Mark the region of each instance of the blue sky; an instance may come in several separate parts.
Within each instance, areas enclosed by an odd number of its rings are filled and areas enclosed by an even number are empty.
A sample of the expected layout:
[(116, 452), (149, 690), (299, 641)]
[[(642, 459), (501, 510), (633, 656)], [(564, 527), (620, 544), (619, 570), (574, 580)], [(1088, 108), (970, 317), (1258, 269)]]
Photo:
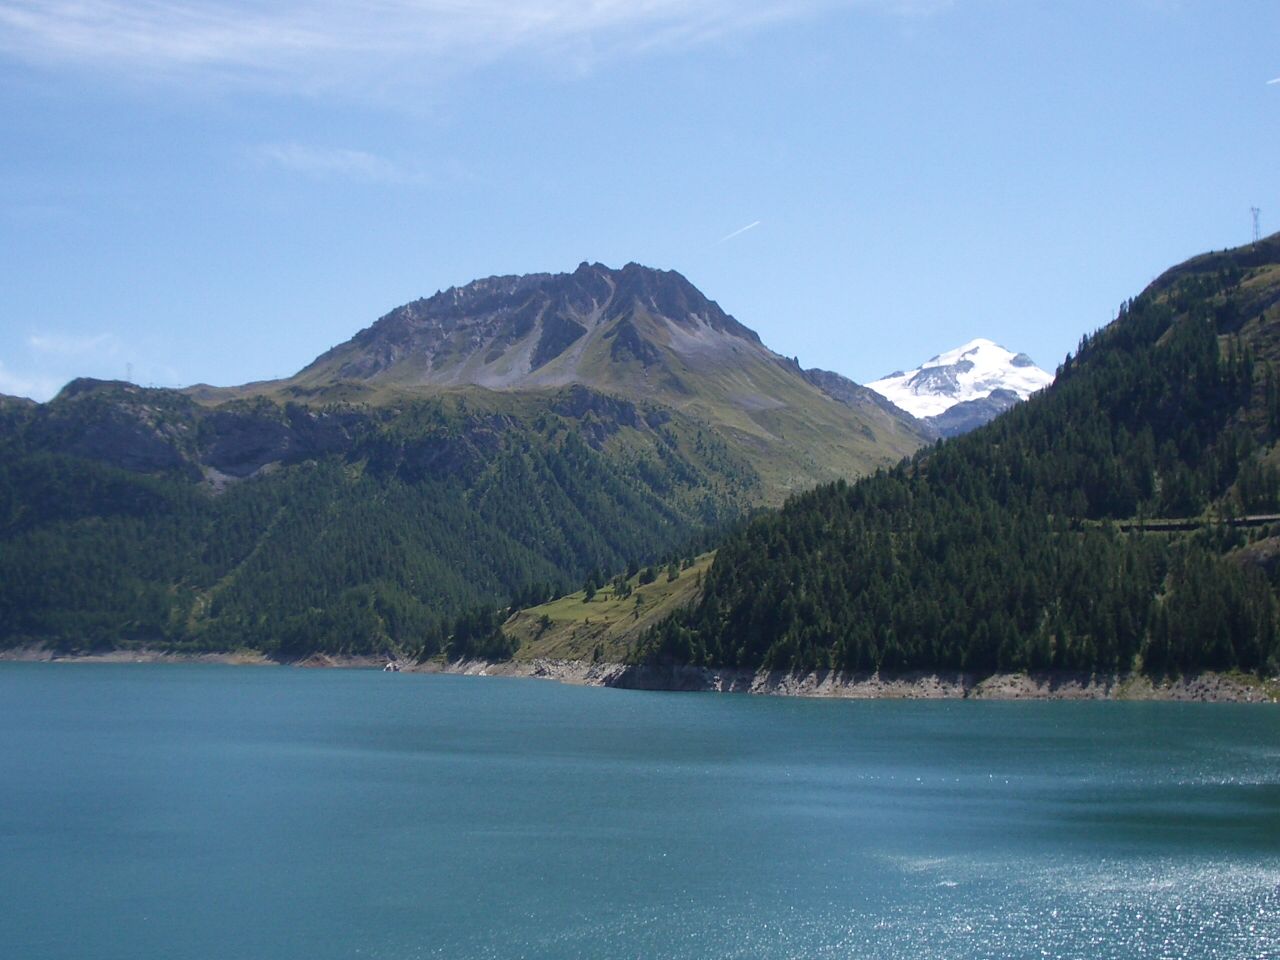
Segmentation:
[(0, 391), (46, 399), (72, 376), (126, 377), (155, 385), (228, 384), (290, 374), (399, 303), (487, 274), (571, 270), (583, 259), (678, 269), (781, 353), (867, 381), (981, 335), (1052, 366), (1164, 268), (1192, 254), (1248, 241), (1251, 206), (1261, 207), (1264, 232), (1280, 228), (1280, 82), (1280, 3), (1195, 0), (761, 0), (472, 0), (275, 0), (0, 0)]

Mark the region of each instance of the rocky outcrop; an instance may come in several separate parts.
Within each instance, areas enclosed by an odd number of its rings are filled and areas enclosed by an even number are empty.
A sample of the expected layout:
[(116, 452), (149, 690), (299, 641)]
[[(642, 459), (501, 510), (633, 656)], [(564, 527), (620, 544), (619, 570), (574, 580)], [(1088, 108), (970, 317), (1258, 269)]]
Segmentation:
[(752, 670), (681, 665), (633, 665), (539, 658), (495, 663), (478, 660), (416, 665), (415, 670), (481, 676), (519, 676), (622, 689), (680, 692), (707, 692), (845, 699), (1095, 700), (1163, 700), (1168, 701), (1273, 703), (1280, 700), (1280, 681), (1265, 682), (1241, 676), (1206, 672), (1158, 681), (1141, 675), (1093, 674), (1063, 671), (983, 676), (961, 672), (947, 673), (860, 674), (826, 670), (805, 672)]
[(34, 447), (102, 462), (137, 473), (178, 472), (196, 479), (211, 470), (223, 477), (240, 479), (254, 474), (269, 464), (290, 464), (335, 453), (344, 454), (353, 449), (367, 415), (349, 411), (338, 413), (314, 409), (293, 403), (279, 404), (266, 400), (232, 401), (210, 409), (179, 391), (139, 387), (119, 381), (73, 380), (53, 401), (30, 408), (23, 422), (12, 426)]
[[(592, 330), (606, 330), (615, 361), (638, 359), (645, 367), (660, 362), (663, 354), (630, 320), (638, 315), (657, 317), (698, 337), (704, 329), (763, 350), (756, 333), (735, 320), (680, 274), (630, 263), (619, 270), (583, 262), (573, 273), (491, 277), (436, 293), (393, 310), (347, 342), (322, 355), (297, 375), (300, 380), (324, 379), (383, 380), (443, 385), (470, 384), (508, 390), (546, 382), (535, 374), (570, 350)], [(569, 371), (578, 382), (586, 382), (585, 370), (576, 370)]]
[(50, 403), (38, 406), (22, 428), (31, 445), (55, 452), (93, 459), (136, 472), (181, 471), (197, 477), (200, 471), (192, 462), (192, 453), (198, 441), (196, 404), (173, 391), (146, 389), (121, 382), (81, 378), (71, 381)]
[(805, 379), (832, 398), (854, 409), (877, 409), (888, 413), (911, 424), (923, 438), (932, 440), (941, 435), (928, 420), (919, 420), (875, 391), (859, 384), (838, 373), (816, 368), (801, 371)]
[(953, 437), (967, 433), (992, 420), (1021, 401), (1018, 394), (1011, 390), (999, 389), (985, 397), (956, 404), (941, 414), (927, 418), (926, 422), (936, 430), (941, 437)]
[(204, 440), (198, 454), (200, 463), (236, 478), (250, 476), (269, 464), (290, 464), (331, 454), (344, 454), (353, 449), (362, 417), (353, 413), (340, 414), (314, 411), (295, 404), (286, 404), (283, 408), (274, 404), (261, 402), (252, 404), (224, 406), (201, 416), (201, 435)]

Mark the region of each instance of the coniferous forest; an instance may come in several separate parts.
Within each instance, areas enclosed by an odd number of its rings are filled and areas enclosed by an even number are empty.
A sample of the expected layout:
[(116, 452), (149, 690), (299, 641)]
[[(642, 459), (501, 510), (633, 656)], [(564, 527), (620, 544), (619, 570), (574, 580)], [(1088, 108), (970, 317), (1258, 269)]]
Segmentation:
[(999, 671), (1049, 669), (1146, 672), (1157, 675), (1204, 669), (1280, 673), (1277, 625), (1280, 529), (1276, 448), (1280, 425), (1277, 335), (1280, 324), (1280, 246), (1274, 238), (1254, 246), (1199, 258), (1166, 274), (1065, 360), (1054, 386), (972, 434), (944, 443), (863, 481), (828, 485), (791, 500), (780, 512), (761, 517), (721, 545), (698, 604), (654, 629), (636, 656), (645, 661), (794, 669)]
[[(149, 440), (160, 430), (178, 438), (151, 455), (163, 460), (198, 445), (206, 414), (171, 392), (99, 384), (80, 397), (71, 388), (41, 411), (6, 405), (0, 473), (0, 646), (37, 644), (76, 650), (139, 646), (196, 651), (249, 648), (287, 659), (314, 653), (502, 656), (499, 609), (534, 604), (574, 589), (592, 572), (666, 557), (736, 516), (731, 492), (750, 472), (685, 423), (655, 416), (651, 425), (628, 413), (630, 427), (590, 413), (585, 418), (555, 413), (553, 397), (496, 417), (460, 400), (415, 402), (387, 410), (346, 412), (340, 440), (300, 451), (296, 458), (211, 490), (190, 461), (178, 455), (145, 472), (83, 453), (84, 439), (102, 436), (104, 405)], [(236, 413), (249, 456), (290, 411), (257, 402), (254, 411)], [(111, 449), (141, 456), (151, 449), (136, 436), (117, 433)], [(298, 423), (323, 422), (324, 416), (292, 410)]]
[[(0, 644), (86, 649), (143, 646), (195, 651), (252, 648), (287, 659), (318, 652), (507, 657), (514, 651), (499, 627), (510, 608), (534, 605), (617, 573), (706, 548), (748, 508), (761, 478), (713, 429), (675, 413), (579, 388), (537, 396), (452, 392), (363, 403), (360, 394), (294, 401), (256, 397), (209, 406), (186, 393), (77, 381), (50, 404), (0, 403)], [(632, 653), (636, 661), (787, 669), (1008, 671), (1049, 669), (1166, 674), (1206, 669), (1280, 673), (1280, 452), (1280, 239), (1199, 258), (1168, 272), (1065, 360), (1052, 387), (972, 434), (935, 444), (872, 476), (820, 486), (726, 534), (694, 604), (653, 629)]]
[(74, 379), (46, 404), (0, 396), (0, 645), (83, 649), (118, 646), (219, 650), (247, 647), (285, 658), (324, 653), (497, 656), (509, 651), (498, 627), (510, 606), (528, 606), (577, 588), (585, 578), (707, 549), (712, 535), (756, 507), (780, 503), (790, 491), (894, 461), (926, 441), (923, 425), (835, 376), (839, 397), (827, 393), (675, 272), (582, 263), (572, 274), (489, 277), (396, 308), (292, 377), (234, 387), (148, 388), (117, 381)]

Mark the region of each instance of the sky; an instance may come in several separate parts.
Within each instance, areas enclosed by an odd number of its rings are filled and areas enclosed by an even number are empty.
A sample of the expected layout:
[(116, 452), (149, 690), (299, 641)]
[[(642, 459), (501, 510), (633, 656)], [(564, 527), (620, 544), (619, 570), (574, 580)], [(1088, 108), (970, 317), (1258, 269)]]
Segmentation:
[(401, 303), (490, 274), (572, 271), (583, 260), (677, 269), (780, 353), (866, 382), (983, 335), (1052, 368), (1164, 269), (1196, 253), (1249, 242), (1255, 206), (1266, 234), (1280, 229), (1280, 81), (1280, 5), (1273, 0), (598, 0), (0, 0), (0, 392), (46, 400), (75, 375), (159, 385), (233, 384), (288, 375)]

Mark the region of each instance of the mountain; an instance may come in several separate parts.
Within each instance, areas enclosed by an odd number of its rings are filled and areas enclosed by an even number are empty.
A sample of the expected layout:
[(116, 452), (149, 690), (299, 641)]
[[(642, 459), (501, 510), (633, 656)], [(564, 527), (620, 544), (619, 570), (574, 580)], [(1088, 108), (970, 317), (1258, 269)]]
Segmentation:
[(861, 474), (911, 452), (932, 436), (928, 428), (887, 404), (846, 402), (818, 385), (793, 362), (764, 347), (757, 335), (727, 314), (678, 273), (629, 264), (618, 270), (584, 262), (573, 273), (490, 277), (394, 309), (347, 342), (328, 351), (280, 387), (292, 395), (338, 383), (357, 383), (369, 390), (478, 387), (497, 392), (541, 392), (572, 386), (676, 410), (715, 429), (729, 447), (747, 459), (761, 476), (758, 502), (778, 504), (787, 494), (826, 479)]
[(877, 392), (859, 384), (838, 373), (817, 368), (802, 371), (805, 379), (830, 397), (856, 410), (870, 411), (878, 410), (908, 423), (915, 431), (931, 440), (937, 439), (938, 433), (928, 422), (918, 419)]
[(633, 656), (650, 663), (859, 671), (962, 670), (981, 675), (995, 671), (1049, 669), (1162, 676), (1209, 669), (1280, 675), (1280, 239), (1279, 234), (1250, 246), (1195, 258), (1167, 272), (1121, 310), (1114, 323), (1084, 339), (1052, 384), (990, 423), (871, 478), (821, 487), (756, 520), (721, 543), (695, 602), (654, 629)]
[(683, 378), (700, 373), (723, 374), (726, 366), (779, 359), (761, 345), (758, 336), (729, 316), (678, 273), (651, 269), (631, 262), (620, 270), (583, 262), (573, 273), (491, 277), (398, 307), (347, 342), (323, 354), (294, 379), (301, 383), (340, 380), (442, 386), (476, 385), (501, 390), (564, 386), (571, 383), (635, 395), (663, 396), (683, 402), (692, 391)]
[(990, 421), (1026, 398), (1013, 390), (1000, 388), (983, 397), (956, 403), (940, 414), (926, 418), (923, 422), (935, 429), (941, 437), (955, 437), (969, 432)]
[(585, 264), (572, 274), (489, 278), (396, 309), (290, 378), (241, 386), (146, 389), (121, 381), (74, 380), (47, 404), (0, 402), (0, 644), (141, 645), (217, 650), (245, 645), (285, 657), (314, 652), (475, 653), (497, 608), (556, 597), (607, 571), (683, 557), (751, 510), (833, 477), (861, 474), (894, 462), (926, 441), (917, 423), (888, 406), (842, 403), (811, 383), (793, 362), (775, 354), (678, 274), (629, 265), (620, 270)]
[(917, 368), (906, 372), (899, 371), (866, 385), (902, 409), (932, 425), (943, 436), (958, 436), (988, 421), (1052, 382), (1054, 376), (1039, 368), (1026, 354), (1015, 354), (990, 340), (979, 338), (932, 358)]

